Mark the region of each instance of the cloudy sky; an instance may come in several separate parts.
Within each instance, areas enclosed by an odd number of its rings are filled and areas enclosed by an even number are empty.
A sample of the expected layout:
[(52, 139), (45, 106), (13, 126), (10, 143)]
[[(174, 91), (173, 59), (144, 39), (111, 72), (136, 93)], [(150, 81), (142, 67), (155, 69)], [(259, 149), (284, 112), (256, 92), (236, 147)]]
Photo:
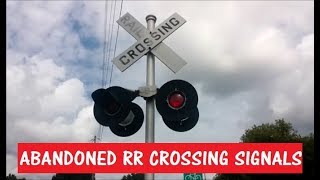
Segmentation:
[[(199, 108), (200, 116), (198, 124), (190, 131), (182, 133), (175, 132), (166, 127), (157, 112), (155, 138), (156, 142), (238, 142), (245, 130), (255, 124), (267, 123), (282, 118), (292, 123), (301, 134), (313, 133), (314, 123), (314, 7), (313, 1), (304, 1), (300, 2), (286, 1), (281, 2), (245, 1), (234, 2), (230, 1), (123, 1), (122, 15), (128, 12), (145, 25), (145, 18), (149, 13), (157, 16), (156, 26), (175, 12), (181, 15), (187, 22), (164, 41), (188, 63), (176, 75), (156, 59), (156, 85), (159, 87), (170, 79), (182, 79), (190, 82), (196, 87), (199, 97)], [(112, 39), (106, 38), (112, 48), (105, 55), (113, 56), (117, 25), (111, 21), (119, 18), (121, 1), (109, 1), (106, 15), (105, 12), (105, 1), (7, 1), (7, 64), (6, 68), (7, 82), (7, 108), (6, 112), (7, 130), (7, 173), (17, 173), (16, 160), (18, 142), (89, 142), (99, 131), (99, 125), (93, 117), (93, 102), (90, 96), (93, 91), (102, 87), (102, 79), (109, 79), (111, 72), (111, 62), (108, 67), (108, 73), (102, 78), (103, 46), (105, 38), (104, 21), (107, 14), (107, 32), (111, 32), (111, 28), (113, 23)], [(123, 86), (130, 89), (136, 89), (145, 84), (145, 56), (124, 72), (120, 72), (116, 67), (113, 68), (111, 85)], [(127, 138), (116, 137), (108, 128), (103, 128), (101, 142), (144, 142), (144, 125), (137, 133)], [(117, 46), (115, 54), (119, 54), (137, 41), (120, 26)], [(51, 174), (34, 175), (18, 174), (29, 179), (51, 179)], [(182, 174), (157, 174), (155, 178), (182, 179)], [(120, 179), (124, 174), (97, 174), (97, 178)], [(135, 101), (145, 110), (145, 101), (138, 97)], [(110, 7), (115, 7), (115, 18)]]

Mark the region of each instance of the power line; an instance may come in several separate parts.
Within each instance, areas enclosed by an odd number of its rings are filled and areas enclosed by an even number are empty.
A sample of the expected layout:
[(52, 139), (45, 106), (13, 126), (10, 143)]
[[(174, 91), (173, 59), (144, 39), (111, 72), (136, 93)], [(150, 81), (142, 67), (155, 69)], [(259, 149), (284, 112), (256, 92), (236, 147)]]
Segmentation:
[(102, 138), (103, 131), (104, 129), (102, 125), (101, 134), (101, 140)]
[[(103, 40), (104, 44), (103, 51), (102, 74), (102, 80), (101, 85), (103, 89), (105, 87), (105, 83), (107, 80), (107, 78), (105, 74), (106, 72), (105, 73), (106, 59), (106, 46), (107, 30), (108, 14), (107, 15), (108, 7), (108, 2), (107, 0), (105, 1), (104, 18), (104, 42)], [(99, 138), (101, 139), (102, 137), (102, 132), (103, 126), (101, 125), (99, 125), (98, 133), (97, 133)]]
[[(116, 38), (115, 46), (114, 47), (114, 51), (113, 58), (115, 58), (115, 53), (117, 48), (118, 36), (119, 29), (119, 25), (118, 23)], [(109, 83), (109, 87), (111, 84), (112, 77), (113, 71), (113, 65), (112, 63), (111, 69), (111, 73)], [(119, 16), (120, 19), (122, 12), (122, 10), (123, 0), (121, 2), (121, 4)]]
[[(110, 52), (110, 48), (111, 44), (110, 46), (111, 41), (110, 40), (110, 36), (112, 33), (111, 27), (111, 23), (112, 17), (111, 19), (112, 11), (112, 7), (114, 4), (115, 3), (111, 2), (109, 14), (109, 20), (108, 29), (108, 33), (106, 34), (107, 38), (107, 49), (105, 58), (106, 64), (106, 73), (104, 79), (105, 77), (104, 87), (106, 87), (107, 83), (108, 71), (108, 67), (109, 63), (108, 58), (109, 60), (108, 56)], [(108, 0), (105, 1), (108, 2)]]
[(105, 58), (106, 52), (106, 37), (107, 31), (106, 33), (107, 29), (106, 27), (107, 25), (107, 13), (106, 13), (108, 8), (108, 4), (106, 0), (105, 2), (104, 17), (104, 41), (103, 41), (104, 43), (103, 52), (102, 73), (102, 80), (101, 84), (102, 88), (104, 87), (105, 69), (105, 62), (106, 56)]
[(97, 135), (99, 139), (100, 138), (101, 140), (102, 136), (102, 130), (103, 126), (101, 125), (100, 124)]
[[(106, 6), (105, 13), (105, 21), (107, 22), (105, 25), (106, 30), (104, 36), (105, 34), (105, 41), (106, 47), (104, 52), (103, 61), (104, 59), (103, 74), (103, 83), (102, 87), (105, 88), (107, 84), (109, 71), (109, 55), (111, 48), (112, 41), (111, 36), (112, 38), (113, 29), (111, 29), (111, 26), (113, 22), (112, 17), (112, 10), (114, 10), (115, 2), (116, 1), (111, 2), (111, 4), (109, 10), (108, 9), (108, 0), (105, 1)], [(108, 18), (109, 15), (109, 20)], [(108, 52), (108, 56), (107, 54)]]
[[(110, 56), (111, 52), (110, 54), (111, 48), (112, 43), (113, 35), (114, 19), (115, 15), (116, 0), (115, 0), (113, 6), (113, 12), (112, 23), (111, 32), (109, 36), (110, 38), (109, 37), (110, 44), (108, 53), (107, 66), (107, 74), (109, 70), (110, 59)], [(107, 75), (106, 79), (108, 77), (108, 73)], [(109, 86), (110, 88), (110, 83)]]
[[(107, 80), (109, 72), (109, 63), (112, 40), (113, 34), (113, 29), (114, 19), (115, 9), (116, 1), (113, 2), (110, 7), (109, 26), (108, 31), (109, 33), (108, 37), (107, 52), (104, 53), (108, 53), (108, 55), (106, 59), (105, 57), (106, 62), (106, 66), (105, 79), (104, 86), (102, 87), (106, 87), (107, 85)], [(100, 125), (101, 127), (100, 135), (99, 138), (102, 139), (102, 138), (104, 127)], [(112, 8), (113, 8), (113, 13), (112, 22), (111, 20)], [(110, 22), (110, 20), (112, 23), (112, 27)], [(110, 28), (111, 25), (111, 30)], [(106, 2), (107, 4), (107, 1)], [(107, 20), (107, 17), (106, 18)]]
[[(116, 5), (116, 0), (114, 1), (113, 8), (113, 13), (111, 31), (110, 28), (111, 23), (109, 23), (109, 25), (108, 34), (106, 29), (108, 16), (107, 11), (108, 5), (108, 1), (106, 0), (105, 3), (105, 14), (104, 19), (105, 17), (104, 24), (104, 38), (103, 63), (103, 67), (102, 88), (103, 88), (107, 85), (107, 81), (109, 66), (111, 46), (112, 45), (113, 31), (114, 22)], [(117, 29), (116, 33), (116, 37), (114, 47), (113, 58), (115, 57), (115, 53), (117, 48), (118, 37), (119, 27), (119, 23)], [(99, 127), (98, 134), (98, 139), (102, 139), (103, 132), (104, 128), (101, 124)], [(111, 70), (109, 82), (109, 87), (110, 87), (112, 79), (113, 69), (113, 63), (111, 66)], [(123, 4), (123, 0), (121, 2), (119, 17), (120, 18), (121, 17)], [(111, 21), (111, 17), (112, 9), (110, 11), (110, 17), (109, 22)], [(107, 33), (108, 35), (108, 44), (106, 43)], [(108, 56), (106, 56), (106, 54), (108, 51)], [(112, 7), (112, 3), (110, 7), (111, 9)], [(107, 69), (106, 66), (106, 62), (107, 64)]]

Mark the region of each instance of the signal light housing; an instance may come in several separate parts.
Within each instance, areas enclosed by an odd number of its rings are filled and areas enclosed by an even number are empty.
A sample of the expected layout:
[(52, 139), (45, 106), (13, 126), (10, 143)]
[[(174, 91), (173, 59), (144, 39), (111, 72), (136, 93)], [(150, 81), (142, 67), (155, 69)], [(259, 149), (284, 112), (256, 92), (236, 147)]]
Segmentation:
[[(92, 93), (92, 97), (95, 103), (93, 108), (94, 116), (98, 123), (104, 126), (108, 126), (115, 135), (123, 137), (130, 136), (137, 132), (143, 126), (144, 115), (142, 109), (136, 104), (132, 102), (139, 95), (146, 98), (151, 96), (143, 96), (143, 94), (148, 94), (148, 92), (133, 91), (116, 86), (105, 89), (98, 89)], [(197, 124), (199, 117), (199, 112), (197, 107), (198, 101), (198, 95), (196, 89), (189, 83), (183, 80), (173, 80), (166, 83), (158, 89), (155, 95), (155, 103), (158, 111), (162, 117), (165, 124), (171, 129), (178, 132), (184, 132), (190, 130)]]
[(166, 125), (171, 129), (175, 131), (182, 132), (187, 131), (193, 128), (197, 124), (199, 116), (199, 113), (197, 108), (198, 98), (197, 92), (195, 88), (189, 83), (185, 81), (181, 80), (173, 80), (166, 83), (159, 89), (157, 94), (155, 98), (156, 98), (156, 107), (158, 111), (162, 117)]
[(141, 107), (134, 103), (131, 103), (129, 106), (130, 111), (126, 118), (122, 121), (119, 123), (113, 123), (109, 126), (111, 131), (115, 134), (119, 136), (124, 137), (130, 136), (137, 132), (142, 126), (144, 118), (143, 109), (142, 111)]
[(180, 132), (184, 132), (190, 130), (197, 124), (199, 117), (199, 113), (198, 108), (195, 108), (193, 111), (187, 114), (183, 117), (178, 118), (173, 120), (165, 119), (165, 117), (163, 117), (163, 120), (166, 125), (166, 126), (175, 131)]
[(138, 96), (138, 92), (125, 89), (117, 86), (114, 86), (107, 89), (98, 89), (92, 93), (92, 97), (95, 103), (93, 108), (94, 116), (98, 123), (104, 126), (108, 126), (114, 134), (118, 135), (123, 137), (132, 135), (138, 131), (141, 127), (143, 123), (144, 118), (142, 109), (136, 104), (131, 102)]

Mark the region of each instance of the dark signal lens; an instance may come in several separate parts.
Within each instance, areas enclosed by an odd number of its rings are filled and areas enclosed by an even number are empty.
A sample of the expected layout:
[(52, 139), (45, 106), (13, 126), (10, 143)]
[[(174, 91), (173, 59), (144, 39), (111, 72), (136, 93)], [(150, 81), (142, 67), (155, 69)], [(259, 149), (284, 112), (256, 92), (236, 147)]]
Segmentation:
[(113, 115), (117, 113), (120, 109), (120, 104), (116, 103), (117, 102), (113, 102), (109, 104), (108, 104), (106, 108), (105, 109), (105, 113), (107, 113), (109, 115)]
[(168, 99), (168, 102), (171, 108), (172, 107), (174, 109), (179, 109), (183, 107), (185, 103), (185, 97), (183, 93), (178, 91), (173, 91), (175, 92), (170, 93), (167, 99)]

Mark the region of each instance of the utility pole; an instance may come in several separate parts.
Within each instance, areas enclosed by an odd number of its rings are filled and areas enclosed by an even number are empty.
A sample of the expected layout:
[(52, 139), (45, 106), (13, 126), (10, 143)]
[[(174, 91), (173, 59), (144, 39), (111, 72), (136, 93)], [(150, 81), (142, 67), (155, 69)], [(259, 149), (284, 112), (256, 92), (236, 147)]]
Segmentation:
[[(94, 143), (98, 142), (97, 141), (97, 139), (101, 140), (98, 138), (97, 138), (96, 134), (93, 139), (89, 140), (92, 141)], [(95, 173), (93, 173), (91, 177), (91, 180), (95, 180)]]
[[(154, 139), (155, 135), (154, 136), (155, 126), (155, 122), (154, 124), (155, 118), (155, 109), (154, 105), (155, 105), (154, 97), (153, 96), (146, 99), (146, 125), (145, 142), (148, 143), (154, 143)], [(146, 80), (146, 86), (151, 88), (151, 87), (155, 86), (155, 57), (150, 51), (147, 55)], [(147, 29), (151, 31), (152, 32), (153, 31), (155, 27), (156, 17), (153, 15), (150, 15), (146, 16), (147, 25)], [(151, 174), (147, 173), (146, 175), (145, 173), (145, 179), (148, 180), (154, 180), (154, 174), (150, 173)]]
[(89, 140), (92, 141), (94, 143), (98, 142), (96, 141), (101, 139), (97, 138), (96, 134), (93, 139)]

